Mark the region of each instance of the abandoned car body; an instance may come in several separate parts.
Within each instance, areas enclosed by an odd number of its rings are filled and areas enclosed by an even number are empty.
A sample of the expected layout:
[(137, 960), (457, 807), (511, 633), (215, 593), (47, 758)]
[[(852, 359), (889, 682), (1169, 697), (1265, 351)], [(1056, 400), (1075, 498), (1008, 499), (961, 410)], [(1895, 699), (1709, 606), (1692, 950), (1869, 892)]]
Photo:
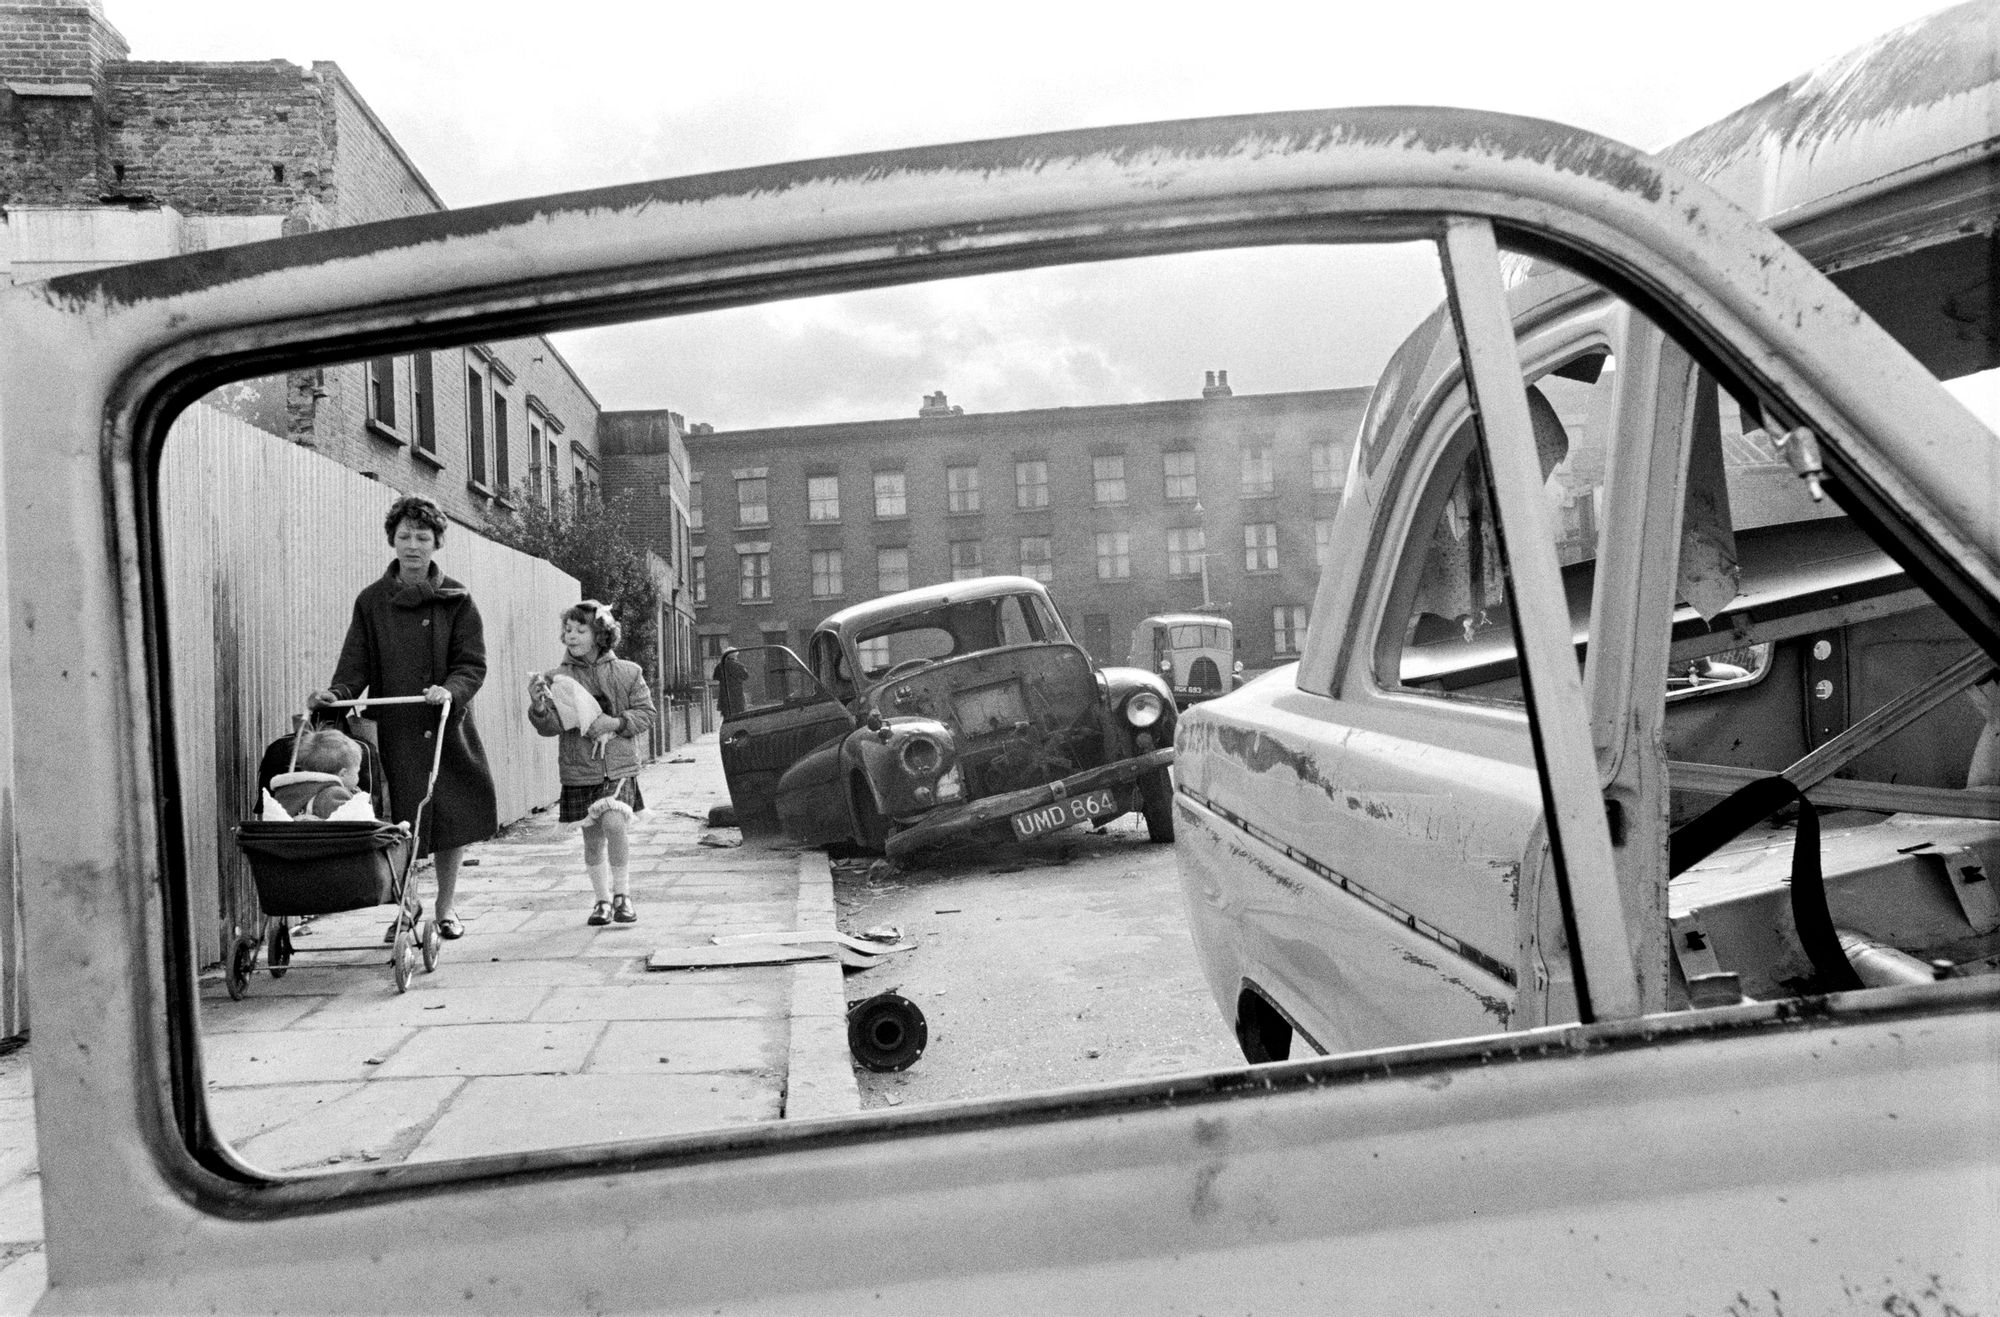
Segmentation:
[[(1892, 531), (1985, 655), (2000, 649), (2000, 548), (1987, 431), (1786, 244), (1695, 180), (1591, 133), (1503, 116), (1397, 107), (1143, 126), (869, 155), (449, 212), (53, 280), (0, 296), (0, 455), (5, 457), (14, 807), (26, 898), (51, 1312), (239, 1308), (274, 1282), (322, 1309), (705, 1310), (1281, 1309), (1324, 1298), (1329, 1276), (1353, 1309), (1717, 1310), (1767, 1292), (1792, 1311), (1994, 1299), (1990, 1212), (2000, 1175), (1991, 1122), (2000, 989), (1992, 976), (1647, 1015), (1667, 1005), (1663, 764), (1647, 726), (1599, 725), (1584, 700), (1554, 537), (1526, 533), (1547, 520), (1534, 425), (1504, 295), (1502, 241), (1586, 268), (1699, 346), (1706, 364), (1759, 406), (1773, 433), (1811, 427), (1826, 482)], [(1574, 986), (1577, 1023), (1406, 1048), (968, 1104), (430, 1163), (277, 1174), (248, 1163), (209, 1120), (182, 848), (171, 674), (164, 669), (153, 457), (175, 410), (222, 380), (391, 351), (922, 278), (1199, 247), (1391, 239), (1440, 250), (1507, 545), (1510, 583), (1530, 697), (1514, 707), (1467, 706), (1465, 789), (1546, 800), (1547, 970)], [(1340, 645), (1311, 644), (1296, 687), (1267, 679), (1201, 709), (1193, 781), (1177, 768), (1176, 817), (1248, 855), (1258, 841), (1200, 804), (1224, 746), (1209, 712), (1274, 685), (1273, 720), (1309, 718)], [(1592, 690), (1636, 671), (1663, 686), (1671, 607), (1591, 634)], [(1651, 503), (1610, 540), (1594, 588), (1645, 569)], [(1621, 903), (1651, 891), (1657, 954), (1632, 946)], [(1310, 640), (1338, 632), (1344, 568), (1326, 573)], [(1607, 739), (1621, 829), (1614, 843), (1592, 732)], [(1469, 862), (1507, 849), (1465, 836), (1449, 851)]]
[(1041, 583), (1023, 577), (987, 577), (902, 592), (840, 610), (816, 627), (804, 662), (780, 645), (730, 651), (721, 670), (746, 692), (738, 698), (725, 687), (721, 751), (736, 817), (748, 826), (774, 823), (806, 844), (849, 843), (867, 852), (895, 856), (984, 831), (1026, 839), (1080, 823), (1101, 824), (1129, 811), (1143, 812), (1152, 841), (1172, 841), (1171, 783), (1176, 706), (1162, 679), (1144, 670), (1096, 667), (1069, 635)]

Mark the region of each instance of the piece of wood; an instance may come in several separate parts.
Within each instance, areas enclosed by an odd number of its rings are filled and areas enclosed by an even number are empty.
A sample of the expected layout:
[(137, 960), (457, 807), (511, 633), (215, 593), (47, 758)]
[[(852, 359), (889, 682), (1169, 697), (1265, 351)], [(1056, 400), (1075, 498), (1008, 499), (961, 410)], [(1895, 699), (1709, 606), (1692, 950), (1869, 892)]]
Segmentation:
[(734, 946), (676, 947), (656, 949), (647, 959), (648, 970), (665, 970), (781, 964), (838, 958), (836, 947), (831, 944), (801, 947), (784, 946), (769, 943)]
[(806, 930), (800, 931), (743, 933), (712, 935), (711, 942), (720, 946), (736, 946), (758, 943), (768, 943), (784, 945), (806, 945), (820, 943), (832, 943), (853, 951), (874, 956), (914, 949), (914, 943), (908, 941), (888, 942), (853, 937), (834, 930)]

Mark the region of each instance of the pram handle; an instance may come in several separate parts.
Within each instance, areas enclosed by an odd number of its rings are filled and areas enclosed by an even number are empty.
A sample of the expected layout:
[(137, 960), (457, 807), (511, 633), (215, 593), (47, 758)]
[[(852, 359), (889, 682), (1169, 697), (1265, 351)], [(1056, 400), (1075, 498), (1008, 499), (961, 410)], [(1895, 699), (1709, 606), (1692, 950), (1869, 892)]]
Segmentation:
[[(447, 690), (444, 700), (438, 702), (440, 710), (439, 734), (434, 739), (433, 759), (425, 793), (409, 825), (412, 835), (420, 839), (422, 817), (433, 796), (445, 738), (442, 734), (450, 714), (452, 699)], [(376, 704), (406, 704), (431, 702), (423, 695), (396, 697), (363, 697), (355, 699), (326, 701), (315, 706), (309, 704), (306, 713), (308, 723), (316, 709), (333, 708), (360, 708)], [(297, 741), (295, 737), (291, 767), (296, 770), (297, 758)]]

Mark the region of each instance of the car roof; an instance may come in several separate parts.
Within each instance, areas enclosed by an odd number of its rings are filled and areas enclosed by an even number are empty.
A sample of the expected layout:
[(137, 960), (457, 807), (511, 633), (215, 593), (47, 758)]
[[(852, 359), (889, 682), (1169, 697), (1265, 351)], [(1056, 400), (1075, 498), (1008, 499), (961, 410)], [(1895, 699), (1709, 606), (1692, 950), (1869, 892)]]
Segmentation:
[(830, 615), (819, 624), (816, 631), (835, 631), (844, 635), (875, 621), (923, 611), (944, 605), (1025, 593), (1035, 594), (1047, 602), (1047, 591), (1041, 583), (1023, 576), (989, 576), (920, 587), (849, 606)]
[(1201, 613), (1178, 612), (1149, 615), (1141, 621), (1140, 626), (1153, 625), (1177, 625), (1192, 624), (1233, 626), (1229, 618), (1213, 614)]

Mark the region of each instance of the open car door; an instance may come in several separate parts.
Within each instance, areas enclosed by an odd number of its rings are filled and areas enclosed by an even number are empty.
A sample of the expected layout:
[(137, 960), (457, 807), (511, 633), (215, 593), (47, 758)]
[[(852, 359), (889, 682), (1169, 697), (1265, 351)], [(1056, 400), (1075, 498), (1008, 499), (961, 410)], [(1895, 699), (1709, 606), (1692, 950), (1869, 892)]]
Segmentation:
[(723, 766), (738, 825), (746, 831), (776, 832), (780, 826), (775, 800), (777, 783), (786, 770), (814, 749), (847, 733), (854, 723), (846, 708), (815, 679), (798, 657), (784, 646), (770, 645), (726, 652), (716, 671), (724, 717), (719, 741)]

